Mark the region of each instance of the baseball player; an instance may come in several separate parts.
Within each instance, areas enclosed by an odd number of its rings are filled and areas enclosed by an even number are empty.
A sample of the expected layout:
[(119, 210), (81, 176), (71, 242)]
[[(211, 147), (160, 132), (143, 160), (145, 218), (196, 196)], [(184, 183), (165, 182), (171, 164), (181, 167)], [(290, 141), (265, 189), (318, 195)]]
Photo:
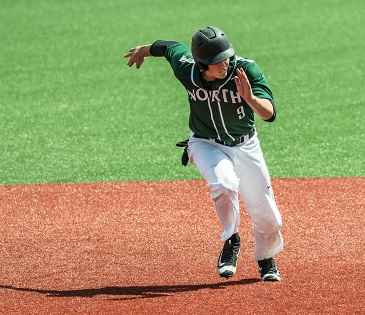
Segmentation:
[(138, 70), (147, 56), (165, 57), (177, 78), (186, 90), (190, 106), (189, 127), (191, 131), (188, 141), (179, 145), (186, 145), (184, 165), (189, 161), (195, 165), (211, 189), (211, 194), (223, 232), (220, 240), (225, 243), (218, 259), (217, 268), (219, 276), (229, 278), (235, 274), (240, 250), (239, 222), (240, 218), (239, 195), (244, 202), (248, 213), (253, 223), (254, 235), (254, 257), (256, 261), (262, 281), (281, 281), (281, 276), (273, 257), (282, 251), (283, 243), (281, 232), (282, 220), (275, 201), (268, 171), (261, 149), (254, 122), (255, 115), (267, 122), (274, 122), (276, 115), (276, 109), (272, 92), (261, 70), (254, 60), (238, 56), (224, 32), (217, 27), (211, 26), (199, 30), (192, 36), (191, 49), (179, 42), (158, 40), (151, 44), (131, 48), (124, 57), (129, 59), (127, 64), (130, 68), (135, 64)]

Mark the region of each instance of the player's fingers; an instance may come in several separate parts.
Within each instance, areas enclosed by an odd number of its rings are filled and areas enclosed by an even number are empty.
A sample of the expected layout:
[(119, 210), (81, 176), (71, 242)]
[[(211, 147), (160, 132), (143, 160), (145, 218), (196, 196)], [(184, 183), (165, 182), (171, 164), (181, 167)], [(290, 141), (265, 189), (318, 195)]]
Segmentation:
[(237, 74), (238, 80), (241, 81), (245, 78), (242, 77), (242, 73), (241, 75), (240, 69), (238, 69), (236, 70)]
[(144, 61), (144, 58), (139, 58), (136, 62), (136, 68), (139, 69)]
[(234, 79), (236, 86), (238, 91), (240, 91), (240, 89), (243, 89), (243, 86), (241, 81), (239, 77), (237, 76), (235, 76)]
[(250, 86), (251, 86), (248, 78), (246, 74), (243, 69), (239, 69), (239, 71), (237, 71), (238, 74), (242, 84), (245, 85), (245, 86), (250, 88)]
[(136, 62), (135, 58), (131, 57), (130, 58), (127, 63), (128, 66), (131, 67), (136, 63)]
[(129, 49), (127, 54), (124, 55), (124, 58), (128, 58), (128, 57), (132, 56), (135, 50), (135, 48), (130, 48), (132, 49)]
[(128, 62), (127, 63), (128, 66), (131, 67), (136, 63), (134, 56), (135, 48), (131, 48), (128, 53), (124, 55), (124, 58), (130, 58)]
[(138, 47), (134, 47), (134, 48), (129, 49), (128, 53), (124, 55), (124, 58), (128, 58), (129, 57), (133, 58), (133, 56), (137, 53), (138, 49)]
[(243, 69), (241, 68), (239, 69), (237, 69), (237, 73), (238, 75), (241, 80), (247, 79), (247, 77)]

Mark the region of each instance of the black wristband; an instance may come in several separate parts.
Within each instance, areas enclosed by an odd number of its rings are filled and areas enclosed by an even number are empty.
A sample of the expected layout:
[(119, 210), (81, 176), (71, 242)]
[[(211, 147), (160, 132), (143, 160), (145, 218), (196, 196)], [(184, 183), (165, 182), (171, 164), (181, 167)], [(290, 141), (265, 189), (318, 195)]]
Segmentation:
[(151, 45), (150, 50), (151, 55), (155, 57), (161, 57), (165, 56), (166, 51), (168, 47), (172, 45), (178, 43), (175, 41), (171, 41), (157, 40)]

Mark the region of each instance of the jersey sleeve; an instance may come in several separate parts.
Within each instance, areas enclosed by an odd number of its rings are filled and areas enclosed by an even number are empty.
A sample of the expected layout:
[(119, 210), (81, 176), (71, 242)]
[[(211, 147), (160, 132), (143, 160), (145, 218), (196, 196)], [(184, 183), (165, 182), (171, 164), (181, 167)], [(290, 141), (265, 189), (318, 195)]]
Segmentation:
[(189, 48), (185, 45), (180, 43), (176, 43), (176, 44), (169, 46), (167, 50), (166, 49), (165, 57), (170, 64), (176, 76), (180, 71), (184, 71), (184, 69), (189, 69), (190, 72), (191, 63), (195, 63)]
[(249, 63), (245, 70), (245, 72), (250, 82), (252, 90), (253, 93), (256, 97), (269, 99), (273, 104), (274, 102), (274, 98), (271, 90), (268, 83), (259, 66), (254, 62), (250, 63)]
[(182, 73), (189, 69), (194, 60), (191, 53), (189, 48), (185, 45), (181, 43), (174, 41), (157, 40), (151, 45), (150, 50), (151, 55), (155, 57), (160, 57), (164, 56), (170, 64), (172, 69), (177, 77), (179, 78)]
[(260, 98), (268, 99), (271, 103), (273, 107), (273, 116), (269, 119), (264, 121), (273, 122), (276, 117), (276, 108), (274, 100), (273, 94), (268, 83), (259, 66), (255, 62), (251, 62), (244, 70), (250, 82), (253, 94), (257, 97)]

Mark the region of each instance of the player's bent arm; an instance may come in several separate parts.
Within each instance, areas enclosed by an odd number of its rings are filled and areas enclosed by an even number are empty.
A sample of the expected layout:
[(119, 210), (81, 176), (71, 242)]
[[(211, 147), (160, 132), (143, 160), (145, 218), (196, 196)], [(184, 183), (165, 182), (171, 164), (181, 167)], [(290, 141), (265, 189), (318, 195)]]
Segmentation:
[(271, 122), (275, 120), (276, 114), (276, 109), (274, 104), (269, 99), (263, 98), (258, 97), (253, 94), (250, 82), (245, 72), (242, 68), (239, 68), (236, 70), (237, 74), (234, 78), (236, 84), (237, 90), (241, 96), (251, 108), (257, 116), (266, 121)]
[(270, 100), (266, 99), (264, 99), (253, 96), (250, 100), (245, 100), (252, 109), (256, 115), (257, 115), (262, 119), (268, 122), (273, 122), (276, 116), (276, 111), (275, 107), (271, 102)]

